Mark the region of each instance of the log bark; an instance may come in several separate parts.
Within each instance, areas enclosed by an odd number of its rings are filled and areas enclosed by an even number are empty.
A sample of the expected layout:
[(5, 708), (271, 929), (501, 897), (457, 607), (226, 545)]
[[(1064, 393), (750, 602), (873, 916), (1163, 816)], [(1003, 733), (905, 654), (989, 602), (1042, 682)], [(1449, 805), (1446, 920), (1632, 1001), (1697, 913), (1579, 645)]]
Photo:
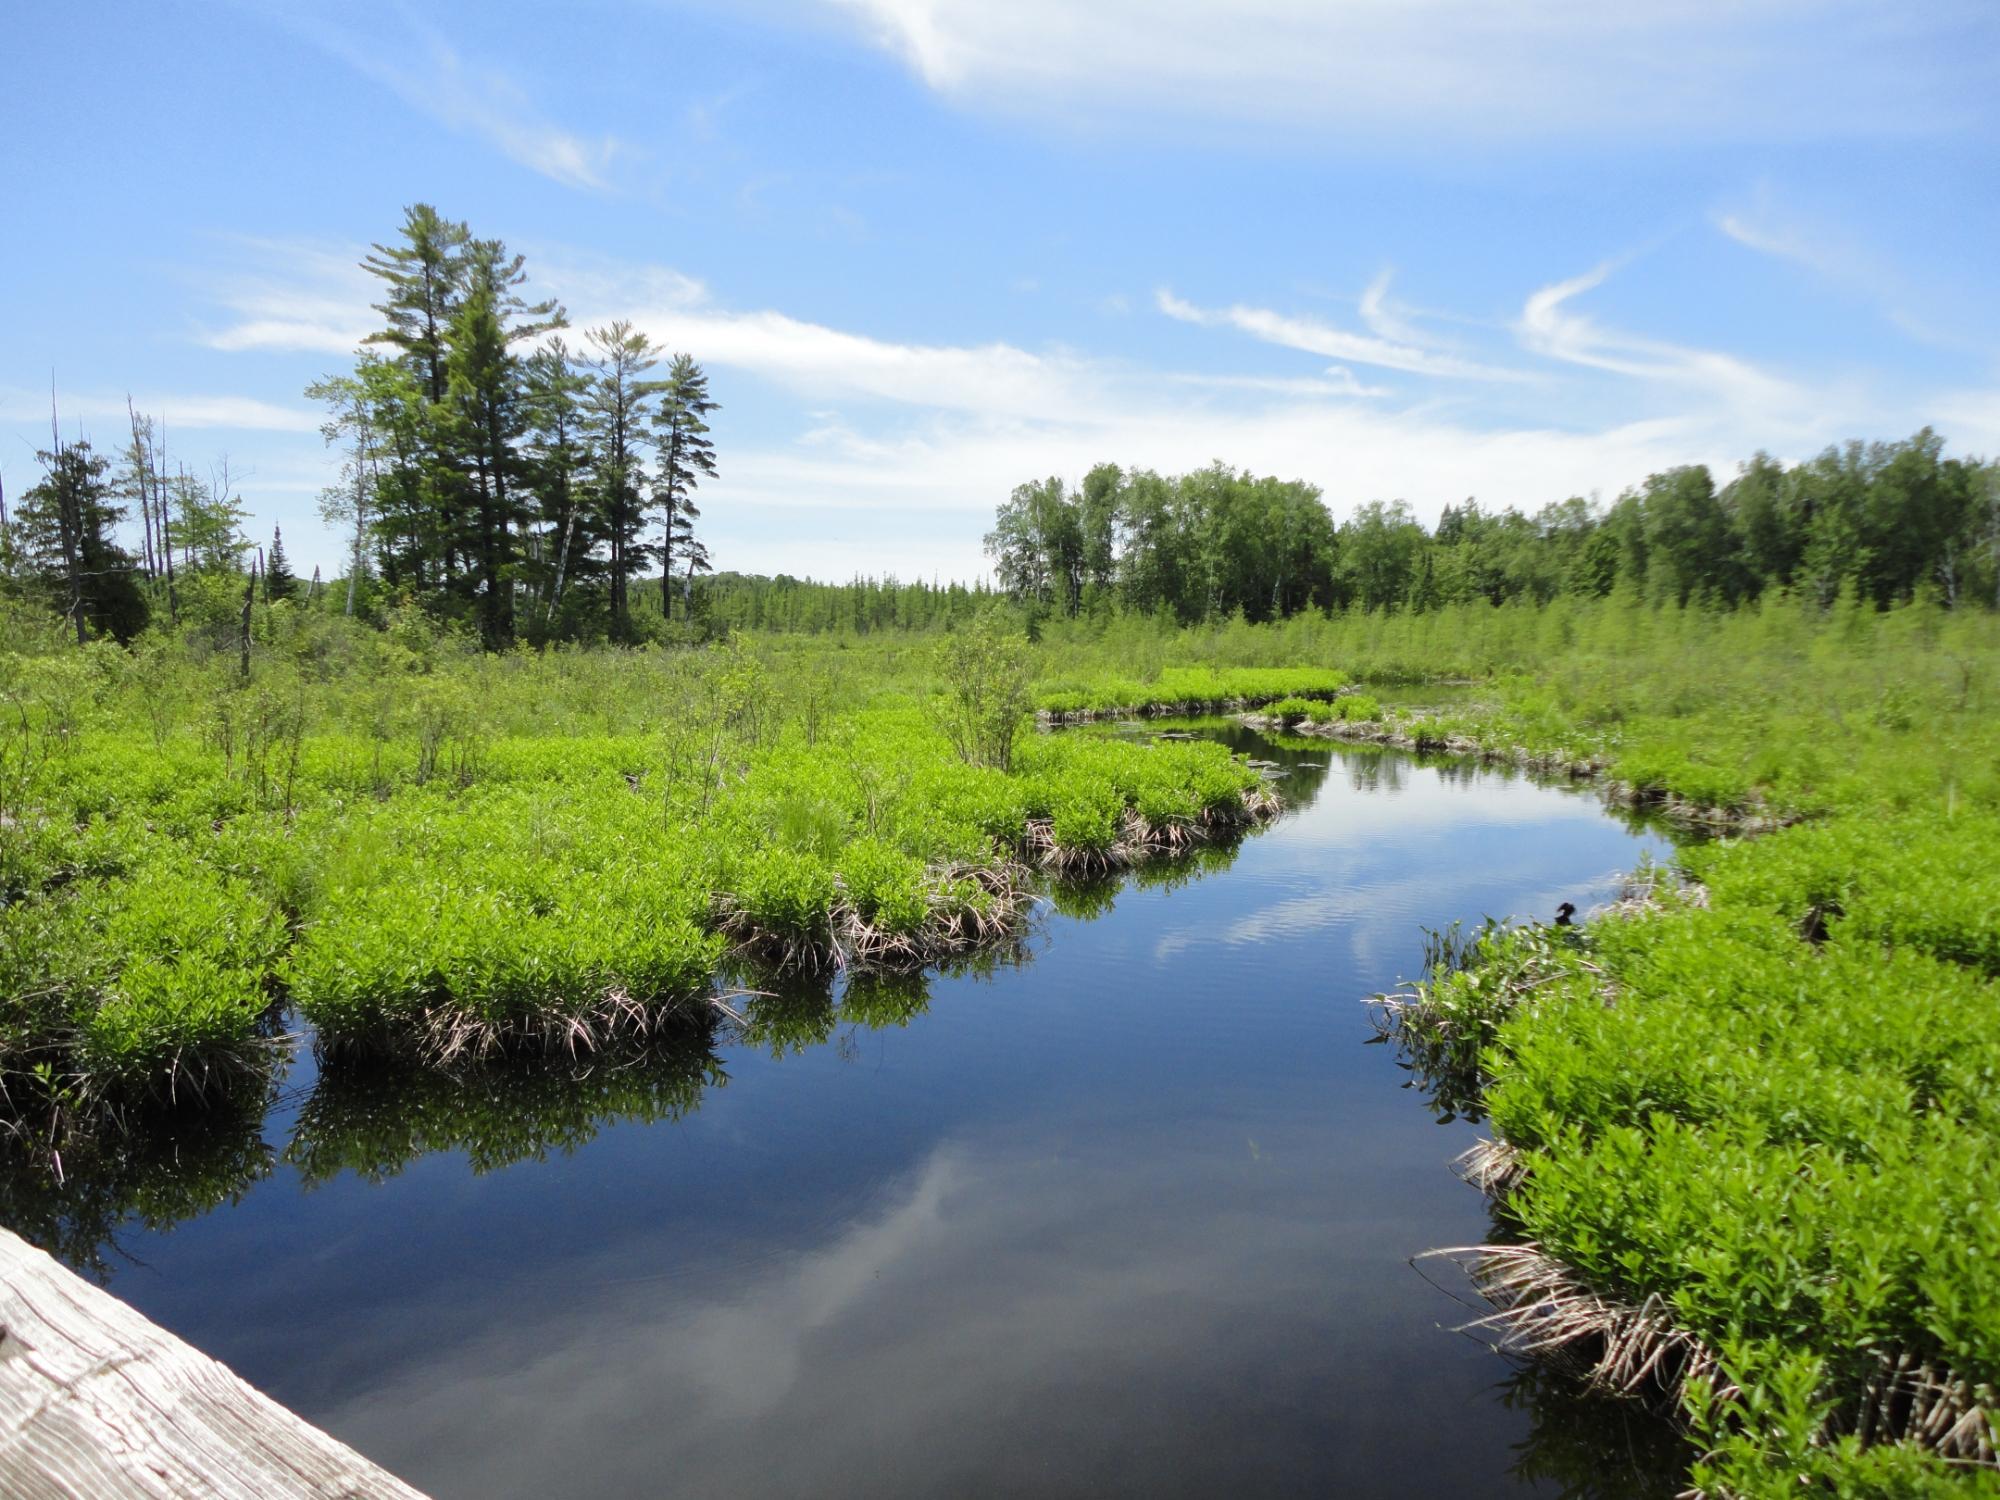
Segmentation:
[(244, 1500), (425, 1500), (420, 1493), (254, 1389), (241, 1378), (9, 1232), (0, 1229), (0, 1495), (26, 1500), (127, 1497)]

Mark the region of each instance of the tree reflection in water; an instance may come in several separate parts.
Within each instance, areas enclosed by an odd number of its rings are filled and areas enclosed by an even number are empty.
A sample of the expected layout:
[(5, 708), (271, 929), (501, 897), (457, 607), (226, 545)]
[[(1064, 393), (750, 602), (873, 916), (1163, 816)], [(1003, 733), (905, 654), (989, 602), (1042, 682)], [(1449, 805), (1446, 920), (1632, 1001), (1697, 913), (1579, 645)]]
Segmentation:
[(303, 1107), (284, 1158), (311, 1186), (348, 1170), (373, 1183), (393, 1177), (416, 1159), (436, 1152), (461, 1150), (475, 1173), (579, 1150), (609, 1124), (628, 1122), (648, 1124), (676, 1120), (696, 1110), (706, 1090), (726, 1084), (713, 1024), (648, 1046), (574, 1059), (524, 1059), (453, 1071), (407, 1068), (341, 1069), (324, 1074)]
[(1639, 1403), (1589, 1392), (1574, 1378), (1544, 1365), (1520, 1365), (1498, 1388), (1501, 1405), (1526, 1414), (1529, 1434), (1515, 1447), (1516, 1458), (1509, 1471), (1515, 1479), (1565, 1500), (1670, 1500), (1682, 1491), (1692, 1450), (1678, 1429)]
[(205, 1110), (131, 1116), (88, 1134), (71, 1134), (56, 1157), (38, 1142), (12, 1137), (0, 1154), (0, 1223), (100, 1285), (109, 1282), (117, 1262), (128, 1258), (116, 1238), (121, 1230), (159, 1231), (237, 1200), (272, 1172), (274, 1153), (261, 1134), (268, 1097), (261, 1095)]

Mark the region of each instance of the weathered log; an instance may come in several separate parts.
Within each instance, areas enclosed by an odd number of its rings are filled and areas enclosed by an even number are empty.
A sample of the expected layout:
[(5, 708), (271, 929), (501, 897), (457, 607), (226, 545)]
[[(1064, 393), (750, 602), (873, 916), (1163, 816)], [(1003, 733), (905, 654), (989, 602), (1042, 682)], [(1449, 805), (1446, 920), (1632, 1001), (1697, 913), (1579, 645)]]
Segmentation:
[(218, 1497), (222, 1500), (424, 1500), (420, 1493), (262, 1394), (229, 1370), (4, 1229), (0, 1229), (0, 1494), (20, 1500), (138, 1497)]

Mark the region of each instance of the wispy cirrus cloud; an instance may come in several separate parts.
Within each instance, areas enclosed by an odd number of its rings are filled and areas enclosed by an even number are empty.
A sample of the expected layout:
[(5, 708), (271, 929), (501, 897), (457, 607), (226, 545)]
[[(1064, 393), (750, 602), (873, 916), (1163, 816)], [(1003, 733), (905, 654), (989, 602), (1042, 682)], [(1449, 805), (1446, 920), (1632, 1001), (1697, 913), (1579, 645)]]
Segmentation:
[(224, 242), (224, 253), (234, 262), (224, 275), (205, 277), (210, 298), (232, 316), (224, 325), (198, 328), (196, 341), (222, 352), (302, 352), (348, 355), (381, 323), (370, 305), (383, 289), (360, 265), (364, 247), (339, 247), (309, 240), (230, 235)]
[(1427, 341), (1425, 334), (1410, 320), (1409, 311), (1389, 297), (1389, 290), (1394, 274), (1392, 270), (1385, 270), (1366, 288), (1357, 304), (1357, 311), (1363, 323), (1378, 337), (1396, 344), (1408, 346), (1423, 346)]
[(829, 0), (928, 86), (948, 98), (1041, 118), (1235, 120), (1419, 140), (1515, 140), (1585, 132), (1601, 138), (1798, 139), (1935, 132), (1994, 117), (1983, 61), (2000, 45), (2000, 22), (1981, 0), (1950, 0), (1892, 11), (1866, 0), (1749, 0), (1724, 8), (1681, 0), (1521, 0), (1501, 7), (1479, 0), (1101, 0), (1083, 7), (1064, 0)]
[[(1158, 310), (1176, 320), (1202, 326), (1233, 328), (1266, 342), (1321, 356), (1414, 374), (1462, 380), (1516, 381), (1528, 378), (1521, 373), (1376, 334), (1359, 334), (1311, 317), (1282, 314), (1271, 309), (1239, 304), (1217, 309), (1199, 307), (1162, 287), (1155, 296)], [(1382, 295), (1373, 288), (1374, 296), (1362, 300), (1378, 325), (1386, 316)]]
[(567, 129), (549, 118), (526, 85), (513, 73), (469, 56), (428, 25), (405, 15), (405, 33), (393, 51), (366, 43), (347, 30), (317, 18), (285, 12), (283, 24), (368, 79), (390, 90), (404, 103), (458, 133), (485, 140), (520, 165), (563, 185), (600, 192), (612, 188), (611, 167), (631, 148), (611, 134), (592, 137)]
[(1961, 320), (1968, 311), (1984, 314), (1980, 298), (1962, 296), (1935, 284), (1919, 287), (1885, 258), (1840, 229), (1775, 206), (1768, 191), (1759, 191), (1751, 205), (1715, 213), (1711, 219), (1716, 230), (1735, 243), (1758, 254), (1792, 265), (1869, 305), (1892, 326), (1917, 342), (1941, 349), (1991, 354), (1991, 315), (1980, 316), (1970, 328), (1938, 310), (1949, 305)]
[(1570, 306), (1578, 297), (1603, 285), (1618, 265), (1609, 260), (1577, 276), (1543, 286), (1526, 298), (1516, 329), (1523, 347), (1547, 358), (1592, 369), (1690, 389), (1774, 421), (1811, 404), (1801, 387), (1728, 353), (1685, 346), (1609, 329)]

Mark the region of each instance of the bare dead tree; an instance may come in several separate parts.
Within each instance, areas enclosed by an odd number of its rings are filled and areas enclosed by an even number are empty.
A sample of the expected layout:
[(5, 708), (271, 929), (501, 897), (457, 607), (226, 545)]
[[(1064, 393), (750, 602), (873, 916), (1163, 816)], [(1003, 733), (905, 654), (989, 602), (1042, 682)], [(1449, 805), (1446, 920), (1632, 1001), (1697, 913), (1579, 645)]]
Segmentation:
[(142, 560), (149, 585), (155, 581), (157, 572), (154, 549), (154, 529), (152, 496), (151, 419), (141, 422), (129, 391), (127, 400), (131, 439), (128, 461), (141, 512), (142, 528)]
[(259, 573), (259, 563), (254, 561), (246, 579), (246, 586), (241, 612), (240, 637), (240, 674), (243, 681), (248, 683), (250, 676), (251, 628), (252, 610), (257, 588)]
[(165, 478), (166, 450), (166, 420), (163, 415), (160, 420), (159, 441), (155, 456), (155, 476), (160, 555), (164, 561), (168, 598), (170, 623), (178, 625), (177, 592), (173, 556), (168, 493)]

